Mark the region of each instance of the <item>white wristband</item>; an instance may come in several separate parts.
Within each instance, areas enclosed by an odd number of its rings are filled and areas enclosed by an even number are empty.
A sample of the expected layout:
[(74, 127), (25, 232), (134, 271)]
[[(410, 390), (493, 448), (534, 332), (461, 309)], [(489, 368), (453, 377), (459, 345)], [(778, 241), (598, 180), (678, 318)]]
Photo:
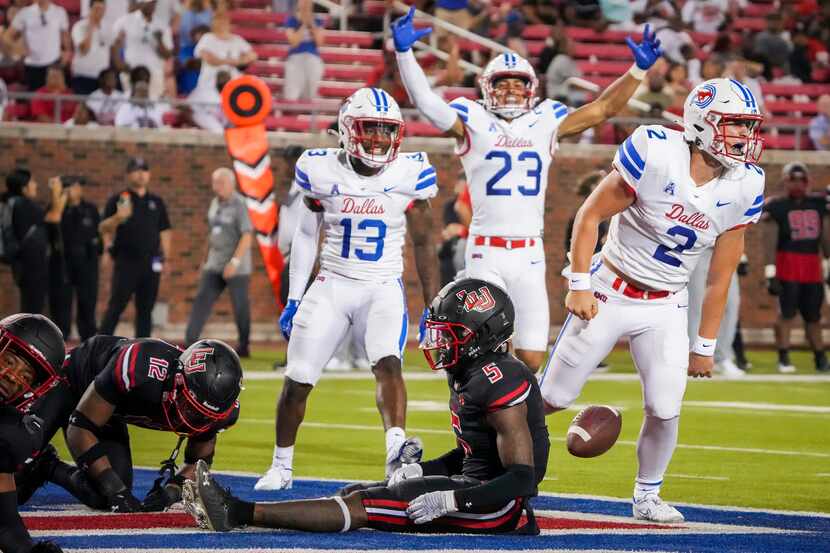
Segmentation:
[(645, 78), (647, 71), (640, 68), (635, 63), (629, 68), (628, 72), (631, 76), (638, 80), (642, 80)]
[(568, 280), (568, 286), (569, 290), (576, 291), (591, 290), (591, 279), (589, 273), (570, 273)]
[(764, 274), (766, 279), (776, 278), (776, 265), (772, 264), (769, 264), (764, 266)]
[(701, 356), (710, 357), (714, 355), (717, 339), (709, 339), (697, 336), (692, 348), (691, 352)]

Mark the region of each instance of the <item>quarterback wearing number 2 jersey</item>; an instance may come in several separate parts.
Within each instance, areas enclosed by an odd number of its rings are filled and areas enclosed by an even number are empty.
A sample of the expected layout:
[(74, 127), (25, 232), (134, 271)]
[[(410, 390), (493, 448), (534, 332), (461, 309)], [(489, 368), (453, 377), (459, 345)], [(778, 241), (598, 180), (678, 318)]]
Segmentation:
[(536, 372), (544, 359), (549, 335), (549, 311), (545, 271), (545, 253), (542, 240), (548, 174), (559, 138), (579, 133), (604, 121), (622, 108), (635, 91), (645, 72), (661, 54), (659, 43), (646, 25), (642, 42), (638, 45), (628, 37), (627, 42), (636, 59), (636, 64), (595, 100), (570, 113), (567, 106), (551, 100), (540, 100), (536, 95), (538, 83), (532, 64), (512, 51), (499, 54), (488, 63), (480, 78), (482, 101), (458, 98), (447, 104), (432, 91), (411, 50), (412, 44), (430, 30), (414, 30), (411, 12), (393, 24), (393, 34), (402, 81), (415, 106), (438, 128), (456, 140), (456, 149), (465, 170), (471, 196), (473, 213), (465, 260), (464, 276), (486, 280), (503, 287), (510, 296), (516, 308), (516, 332), (512, 339), (517, 357)]
[[(565, 409), (575, 401), (589, 375), (620, 339), (626, 338), (642, 383), (645, 417), (637, 444), (639, 467), (634, 490), (633, 514), (636, 518), (658, 522), (682, 522), (682, 514), (659, 498), (660, 487), (677, 442), (680, 410), (688, 375), (710, 377), (718, 327), (724, 310), (728, 287), (743, 251), (745, 226), (758, 222), (763, 208), (764, 172), (756, 163), (763, 147), (758, 133), (762, 119), (750, 89), (735, 80), (715, 79), (702, 83), (691, 92), (684, 105), (684, 131), (676, 131), (660, 126), (641, 126), (617, 148), (612, 171), (582, 205), (576, 217), (571, 250), (572, 267), (565, 271), (571, 289), (565, 301), (569, 314), (556, 341), (539, 384), (549, 412)], [(703, 252), (713, 249), (697, 338), (690, 347), (687, 329), (688, 279)], [(599, 221), (612, 216), (608, 238), (600, 254), (593, 258)]]
[[(404, 461), (417, 462), (422, 451), (419, 440), (405, 438), (406, 393), (400, 369), (408, 330), (406, 295), (402, 280), (404, 235), (409, 226), (425, 304), (435, 295), (437, 258), (428, 236), (431, 228), (427, 201), (437, 194), (437, 175), (424, 152), (398, 154), (405, 126), (394, 99), (381, 89), (361, 88), (344, 102), (339, 115), (340, 148), (306, 150), (295, 165), (295, 180), (305, 202), (291, 246), (289, 299), (279, 322), (284, 335), (289, 339), (285, 384), (278, 405), (276, 446), (272, 466), (256, 485), (256, 489), (284, 489), (292, 486), (293, 445), (305, 410), (305, 400), (347, 332), (352, 331), (364, 339), (366, 352), (377, 382), (378, 407), (386, 430), (386, 476)], [(324, 236), (320, 261), (320, 271), (307, 292), (306, 287), (314, 265), (321, 228)]]

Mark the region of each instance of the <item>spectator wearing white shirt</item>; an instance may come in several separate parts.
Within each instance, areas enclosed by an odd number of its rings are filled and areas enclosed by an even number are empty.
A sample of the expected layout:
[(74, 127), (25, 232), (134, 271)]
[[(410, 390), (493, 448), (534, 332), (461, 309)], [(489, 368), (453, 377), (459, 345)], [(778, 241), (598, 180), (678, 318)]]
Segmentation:
[(106, 9), (105, 0), (92, 0), (88, 17), (78, 21), (72, 28), (72, 40), (75, 51), (72, 61), (71, 70), (71, 88), (76, 94), (87, 95), (98, 88), (98, 79), (101, 72), (110, 66), (110, 51), (112, 44), (112, 37), (109, 29), (103, 27), (102, 24)]
[[(106, 8), (101, 27), (108, 30), (113, 31), (118, 20), (129, 13), (131, 0), (105, 0), (105, 4)], [(89, 15), (91, 0), (81, 0), (81, 17), (86, 19)]]
[(230, 18), (228, 12), (217, 12), (214, 16), (212, 24), (212, 31), (202, 36), (195, 48), (195, 57), (202, 60), (197, 89), (211, 90), (215, 88), (216, 82), (216, 76), (219, 71), (227, 71), (233, 79), (240, 74), (239, 68), (247, 65), (256, 60), (257, 57), (250, 44), (243, 38), (231, 32)]
[(214, 89), (196, 88), (188, 98), (188, 105), (182, 111), (182, 120), (201, 129), (221, 134), (229, 123), (225, 116), (221, 106), (221, 92), (224, 87), (231, 79), (229, 72), (222, 70), (217, 73)]
[(111, 68), (107, 68), (98, 76), (99, 88), (91, 93), (87, 99), (86, 105), (94, 115), (97, 122), (102, 125), (113, 125), (118, 110), (121, 105), (127, 98), (123, 91), (117, 90), (117, 74), (115, 70)]
[(149, 100), (149, 82), (144, 79), (131, 82), (132, 94), (129, 100), (121, 104), (117, 112), (114, 126), (134, 129), (147, 128), (164, 128), (163, 117), (168, 108), (166, 104)]
[(716, 33), (726, 21), (729, 8), (729, 0), (687, 0), (681, 12), (683, 22), (688, 25), (695, 31), (703, 33)]
[(165, 60), (172, 56), (174, 44), (170, 27), (158, 23), (152, 18), (156, 7), (156, 0), (138, 0), (138, 9), (121, 18), (116, 25), (116, 40), (113, 47), (115, 53), (123, 47), (123, 65), (115, 55), (116, 64), (122, 68), (125, 63), (127, 71), (139, 66), (145, 66), (150, 72), (150, 98), (155, 99), (161, 96), (164, 91), (165, 69)]
[(182, 11), (182, 7), (178, 0), (156, 0), (156, 8), (153, 14), (153, 22), (161, 26), (166, 26), (172, 29), (178, 29), (180, 17)]
[(24, 81), (29, 91), (33, 91), (45, 85), (48, 68), (58, 62), (67, 63), (71, 52), (68, 17), (64, 8), (53, 4), (50, 0), (39, 0), (34, 3), (19, 10), (13, 19), (5, 38), (7, 43), (13, 43), (23, 36), (27, 54), (24, 60)]

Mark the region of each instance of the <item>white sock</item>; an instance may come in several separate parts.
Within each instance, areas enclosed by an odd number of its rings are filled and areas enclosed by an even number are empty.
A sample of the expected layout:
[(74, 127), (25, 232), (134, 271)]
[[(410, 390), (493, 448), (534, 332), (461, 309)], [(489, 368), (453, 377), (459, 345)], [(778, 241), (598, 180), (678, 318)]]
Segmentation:
[(650, 493), (659, 494), (663, 478), (673, 454), (678, 439), (679, 417), (666, 420), (646, 415), (643, 422), (637, 445), (637, 454), (639, 466), (634, 491), (634, 497), (640, 497)]
[(272, 467), (281, 466), (287, 468), (292, 468), (294, 450), (294, 446), (284, 447), (275, 446), (272, 463)]
[(400, 427), (391, 427), (386, 431), (385, 438), (387, 456), (394, 450), (398, 448), (406, 439), (405, 431)]

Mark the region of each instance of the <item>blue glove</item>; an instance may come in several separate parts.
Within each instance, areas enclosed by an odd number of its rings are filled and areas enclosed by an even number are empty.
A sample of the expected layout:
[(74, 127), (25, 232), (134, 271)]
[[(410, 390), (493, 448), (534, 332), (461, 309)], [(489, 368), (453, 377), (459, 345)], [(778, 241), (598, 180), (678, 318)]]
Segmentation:
[(418, 343), (422, 344), (424, 340), (426, 331), (426, 319), (429, 312), (428, 308), (424, 308), (419, 323)]
[(292, 331), (293, 323), (293, 319), (298, 309), (300, 302), (299, 300), (289, 299), (279, 319), (279, 325), (285, 339), (288, 340)]
[(412, 45), (423, 37), (428, 35), (432, 32), (432, 28), (428, 28), (416, 30), (412, 24), (415, 8), (411, 7), (409, 12), (404, 16), (399, 18), (392, 23), (392, 34), (396, 50), (402, 53), (411, 49)]
[(630, 37), (626, 37), (626, 43), (631, 50), (635, 58), (635, 62), (638, 68), (644, 70), (648, 70), (657, 60), (663, 53), (660, 47), (660, 40), (656, 38), (656, 32), (650, 32), (650, 26), (646, 23), (643, 33), (642, 42), (638, 44)]

